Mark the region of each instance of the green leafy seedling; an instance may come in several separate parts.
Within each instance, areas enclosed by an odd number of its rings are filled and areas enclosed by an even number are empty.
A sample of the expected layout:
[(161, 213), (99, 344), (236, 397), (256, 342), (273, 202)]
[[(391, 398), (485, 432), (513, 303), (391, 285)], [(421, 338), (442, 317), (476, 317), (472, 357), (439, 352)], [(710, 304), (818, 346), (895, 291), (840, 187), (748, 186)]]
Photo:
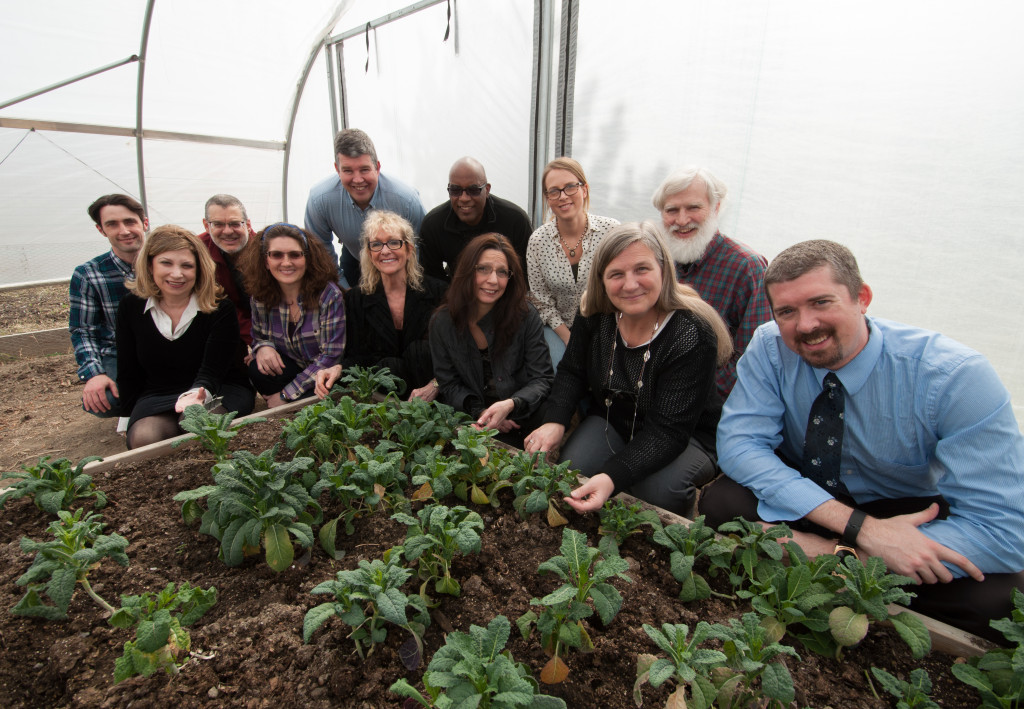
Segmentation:
[(755, 570), (759, 564), (777, 562), (784, 558), (784, 549), (778, 539), (791, 537), (791, 532), (787, 525), (781, 524), (765, 528), (759, 523), (739, 518), (720, 526), (718, 532), (723, 536), (715, 541), (707, 551), (711, 564), (710, 574), (714, 575), (719, 568), (727, 572), (730, 583), (734, 590), (742, 589), (752, 580), (756, 578)]
[[(701, 621), (696, 627), (692, 637), (688, 638), (689, 628), (683, 624), (663, 624), (660, 630), (646, 624), (642, 625), (644, 630), (660, 649), (668, 655), (668, 659), (645, 653), (638, 657), (637, 677), (633, 694), (636, 706), (642, 706), (642, 685), (649, 682), (656, 689), (669, 679), (675, 680), (676, 688), (669, 696), (665, 705), (666, 709), (677, 707), (688, 707), (692, 709), (706, 709), (711, 706), (717, 694), (710, 676), (713, 669), (726, 665), (727, 657), (719, 650), (699, 648), (701, 644), (711, 637), (712, 630), (708, 623)], [(688, 688), (690, 697), (686, 698)]]
[(247, 419), (232, 426), (238, 412), (228, 412), (221, 414), (213, 414), (200, 404), (193, 404), (185, 408), (184, 415), (178, 425), (185, 431), (194, 434), (194, 438), (184, 439), (173, 443), (171, 447), (176, 447), (189, 440), (197, 439), (201, 442), (202, 446), (212, 453), (218, 461), (224, 460), (230, 453), (228, 446), (231, 439), (237, 435), (238, 429), (245, 425), (267, 420), (261, 417)]
[(640, 528), (646, 525), (656, 531), (662, 529), (662, 524), (655, 510), (645, 509), (639, 501), (629, 505), (617, 496), (607, 501), (598, 513), (600, 521), (599, 534), (607, 536), (612, 536), (620, 547), (630, 536), (643, 532)]
[(572, 529), (564, 528), (560, 554), (542, 563), (538, 568), (538, 573), (553, 573), (565, 582), (560, 587), (543, 598), (531, 599), (531, 604), (543, 607), (540, 614), (529, 611), (517, 620), (517, 625), (526, 639), (534, 622), (541, 636), (542, 645), (551, 658), (540, 673), (541, 681), (547, 684), (558, 684), (567, 677), (569, 670), (561, 656), (565, 648), (570, 647), (591, 651), (594, 645), (581, 620), (593, 615), (595, 608), (604, 626), (610, 624), (623, 604), (621, 594), (609, 581), (614, 577), (633, 582), (625, 573), (629, 564), (615, 553), (608, 554), (588, 546), (586, 536)]
[(991, 621), (990, 625), (1005, 636), (1010, 646), (988, 651), (980, 657), (970, 658), (966, 664), (954, 664), (951, 670), (957, 679), (977, 690), (982, 700), (982, 708), (1017, 709), (1024, 706), (1024, 593), (1015, 588), (1012, 592), (1013, 609), (1010, 617)]
[(403, 678), (390, 686), (391, 692), (416, 701), (422, 706), (449, 709), (456, 707), (478, 707), (482, 709), (565, 709), (564, 700), (539, 693), (539, 686), (525, 665), (515, 662), (510, 652), (504, 649), (509, 638), (511, 627), (507, 617), (499, 615), (484, 628), (473, 624), (468, 634), (458, 631), (448, 633), (445, 644), (433, 656), (424, 675), (424, 684), (428, 696), (422, 695)]
[(431, 580), (435, 581), (434, 589), (437, 593), (458, 596), (461, 592), (460, 584), (451, 575), (451, 565), (456, 554), (479, 553), (481, 544), (480, 533), (483, 529), (483, 522), (479, 514), (461, 506), (450, 508), (438, 503), (421, 508), (416, 517), (403, 513), (397, 513), (391, 518), (409, 526), (403, 548), (406, 559), (417, 562), (419, 577), (424, 580), (419, 593), (427, 600), (426, 587)]
[(78, 499), (95, 498), (94, 509), (102, 509), (107, 503), (106, 495), (93, 484), (91, 477), (83, 472), (84, 468), (88, 463), (103, 459), (97, 456), (84, 457), (74, 467), (66, 457), (50, 462), (50, 456), (44, 456), (33, 466), (22, 466), (22, 472), (3, 473), (3, 477), (16, 481), (0, 496), (0, 509), (8, 499), (33, 496), (35, 505), (40, 509), (54, 515), (60, 510), (69, 508), (70, 504)]
[(480, 505), (489, 504), (496, 507), (500, 504), (495, 493), (500, 489), (511, 485), (509, 481), (499, 479), (497, 471), (504, 467), (504, 453), (493, 446), (493, 437), (497, 435), (497, 429), (478, 430), (470, 426), (463, 426), (451, 442), (465, 468), (458, 479), (453, 479), (455, 495), (462, 501)]
[(373, 395), (378, 391), (403, 393), (406, 387), (405, 382), (400, 378), (392, 374), (388, 367), (366, 367), (354, 366), (345, 370), (339, 381), (339, 385), (344, 385), (345, 390), (350, 391), (358, 401), (368, 403), (373, 400)]
[[(220, 558), (229, 566), (239, 566), (246, 555), (258, 553), (261, 547), (265, 550), (267, 563), (274, 571), (281, 572), (288, 568), (294, 559), (293, 537), (305, 549), (313, 545), (312, 524), (318, 524), (322, 517), (321, 507), (297, 478), (312, 466), (312, 459), (301, 456), (286, 462), (275, 461), (277, 446), (257, 456), (247, 451), (237, 451), (230, 460), (215, 466), (214, 484), (179, 493), (173, 499), (182, 503), (182, 515), (187, 525), (201, 518), (200, 532), (220, 540)], [(207, 510), (202, 510), (198, 500), (207, 499)]]
[(887, 692), (897, 699), (897, 709), (938, 709), (939, 705), (929, 697), (933, 686), (926, 670), (922, 668), (911, 670), (909, 682), (899, 679), (883, 669), (875, 667), (870, 667), (871, 673)]
[(870, 623), (878, 621), (890, 621), (902, 639), (906, 642), (915, 658), (922, 658), (931, 648), (930, 635), (920, 619), (907, 610), (893, 616), (889, 613), (888, 604), (907, 604), (914, 596), (901, 587), (913, 582), (909, 577), (888, 573), (884, 561), (879, 557), (869, 557), (864, 563), (850, 555), (835, 568), (844, 585), (835, 600), (836, 605), (829, 614), (829, 626), (832, 636), (837, 644), (836, 657), (840, 658), (844, 647), (854, 646), (866, 636)]
[(458, 457), (442, 455), (441, 446), (419, 448), (414, 454), (411, 469), (412, 484), (416, 488), (410, 498), (415, 501), (434, 499), (440, 502), (453, 493), (454, 487), (452, 480), (464, 476), (469, 469)]
[(334, 600), (317, 606), (308, 611), (303, 621), (303, 639), (307, 644), (318, 628), (332, 616), (337, 616), (353, 630), (349, 635), (362, 659), (371, 654), (375, 646), (386, 639), (388, 622), (411, 633), (412, 648), (408, 643), (402, 646), (402, 660), (411, 671), (420, 666), (423, 650), (422, 635), (429, 622), (429, 614), (424, 600), (417, 594), (406, 595), (400, 589), (414, 572), (402, 565), (399, 555), (394, 555), (387, 562), (377, 559), (371, 561), (361, 560), (357, 569), (338, 571), (336, 579), (324, 582), (312, 589), (311, 594), (333, 594)]
[(701, 558), (710, 554), (716, 546), (715, 531), (704, 525), (704, 516), (699, 516), (689, 525), (675, 524), (655, 529), (652, 540), (670, 550), (670, 569), (675, 579), (683, 584), (678, 597), (685, 602), (709, 598), (713, 593), (708, 581), (694, 571), (694, 564)]
[(786, 667), (779, 659), (783, 655), (788, 655), (800, 660), (799, 656), (793, 648), (774, 641), (770, 632), (760, 621), (760, 617), (755, 613), (746, 613), (740, 619), (730, 618), (728, 624), (715, 624), (710, 627), (709, 636), (722, 642), (722, 651), (726, 658), (725, 666), (712, 674), (717, 692), (715, 700), (719, 707), (770, 707), (781, 709), (790, 705), (795, 700), (795, 691), (791, 675)]
[(109, 620), (111, 625), (128, 629), (136, 626), (136, 641), (126, 641), (122, 656), (115, 661), (115, 684), (135, 675), (149, 676), (161, 669), (172, 675), (177, 674), (179, 669), (187, 660), (192, 640), (184, 627), (189, 626), (205, 614), (216, 602), (216, 589), (212, 586), (207, 590), (184, 583), (176, 590), (174, 582), (169, 584), (159, 593), (148, 592), (138, 596), (122, 596), (122, 605)]
[[(66, 618), (68, 608), (77, 584), (81, 584), (91, 598), (107, 612), (113, 613), (115, 609), (94, 591), (86, 576), (107, 557), (127, 568), (129, 561), (125, 551), (128, 541), (121, 535), (100, 533), (106, 524), (101, 522), (102, 515), (84, 512), (81, 508), (72, 513), (61, 509), (57, 513), (59, 518), (47, 527), (55, 539), (39, 543), (24, 536), (21, 540), (21, 550), (27, 553), (35, 552), (36, 556), (29, 570), (15, 582), (20, 586), (28, 586), (25, 596), (11, 609), (12, 614), (53, 620)], [(39, 596), (43, 591), (55, 605), (46, 605)]]
[(570, 494), (577, 481), (577, 472), (570, 470), (571, 461), (565, 461), (556, 465), (551, 465), (543, 454), (535, 453), (531, 455), (521, 452), (512, 457), (511, 461), (499, 473), (500, 477), (511, 481), (515, 498), (513, 505), (521, 518), (537, 513), (546, 512), (546, 522), (552, 527), (566, 525), (568, 521), (561, 512), (562, 499)]

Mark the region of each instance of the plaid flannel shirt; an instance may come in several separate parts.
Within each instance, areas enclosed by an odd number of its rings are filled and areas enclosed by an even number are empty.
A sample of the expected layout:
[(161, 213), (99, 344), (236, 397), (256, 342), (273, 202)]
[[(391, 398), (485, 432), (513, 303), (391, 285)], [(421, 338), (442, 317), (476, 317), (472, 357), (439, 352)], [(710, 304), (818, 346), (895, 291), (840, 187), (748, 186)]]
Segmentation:
[(69, 288), (69, 329), (78, 367), (77, 373), (80, 380), (85, 381), (105, 372), (102, 363), (103, 357), (116, 355), (115, 331), (118, 308), (122, 298), (128, 292), (124, 281), (134, 277), (134, 267), (110, 251), (76, 267), (71, 278)]
[(275, 306), (268, 307), (251, 298), (253, 350), (254, 354), (260, 347), (273, 347), (281, 354), (287, 356), (304, 368), (281, 392), (282, 398), (287, 401), (297, 400), (302, 394), (314, 389), (316, 372), (340, 363), (345, 347), (346, 323), (343, 296), (340, 288), (334, 283), (328, 283), (321, 294), (317, 307), (307, 310), (299, 297), (298, 303), (301, 310), (301, 320), (289, 335), (288, 306), (282, 302)]
[(716, 372), (716, 382), (723, 399), (727, 398), (736, 381), (736, 364), (759, 325), (772, 319), (771, 310), (763, 288), (763, 279), (767, 263), (766, 258), (741, 243), (717, 233), (701, 258), (690, 264), (676, 264), (677, 280), (690, 286), (722, 316), (732, 336), (734, 351), (730, 360)]

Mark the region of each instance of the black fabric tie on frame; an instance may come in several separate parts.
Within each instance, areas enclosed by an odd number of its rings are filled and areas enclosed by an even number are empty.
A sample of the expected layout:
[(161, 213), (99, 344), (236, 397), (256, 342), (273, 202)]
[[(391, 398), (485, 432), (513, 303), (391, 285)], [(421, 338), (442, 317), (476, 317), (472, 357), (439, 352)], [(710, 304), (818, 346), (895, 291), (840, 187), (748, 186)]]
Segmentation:
[(443, 42), (446, 42), (449, 38), (451, 26), (451, 0), (447, 0), (447, 19), (446, 30), (444, 35)]
[(824, 379), (822, 391), (814, 401), (809, 414), (803, 452), (802, 473), (832, 495), (845, 493), (845, 487), (840, 480), (841, 457), (844, 426), (845, 392), (840, 381), (834, 372), (829, 372)]

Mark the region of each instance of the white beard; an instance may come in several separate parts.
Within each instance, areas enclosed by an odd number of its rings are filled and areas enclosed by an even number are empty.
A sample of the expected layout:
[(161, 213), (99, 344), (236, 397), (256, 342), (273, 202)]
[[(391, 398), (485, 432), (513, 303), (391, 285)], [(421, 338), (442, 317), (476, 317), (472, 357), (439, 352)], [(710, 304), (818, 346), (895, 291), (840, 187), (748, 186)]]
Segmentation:
[(676, 236), (675, 226), (667, 231), (667, 239), (669, 250), (675, 262), (685, 264), (693, 263), (703, 256), (708, 246), (718, 231), (719, 225), (717, 214), (711, 213), (698, 228), (695, 234), (686, 238)]

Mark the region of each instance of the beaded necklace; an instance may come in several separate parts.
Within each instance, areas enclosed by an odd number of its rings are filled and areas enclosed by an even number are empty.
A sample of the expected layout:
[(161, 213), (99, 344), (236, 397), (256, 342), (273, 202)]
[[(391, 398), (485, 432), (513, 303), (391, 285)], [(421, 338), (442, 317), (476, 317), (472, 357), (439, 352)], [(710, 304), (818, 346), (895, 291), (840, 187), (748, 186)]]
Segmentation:
[[(642, 366), (636, 382), (636, 388), (633, 393), (634, 403), (634, 410), (629, 441), (633, 438), (638, 410), (640, 392), (644, 384), (643, 380), (647, 363), (651, 356), (650, 352), (653, 341), (661, 323), (660, 316), (656, 321), (652, 331), (652, 334), (642, 358)], [(614, 371), (614, 357), (617, 347), (617, 341), (621, 334), (619, 323), (622, 317), (621, 311), (616, 318), (616, 330), (609, 359), (608, 375), (605, 390), (608, 394), (613, 393), (611, 389), (611, 381)], [(609, 425), (610, 409), (613, 397), (606, 395), (605, 401), (606, 411), (606, 424), (605, 428), (606, 438)]]

